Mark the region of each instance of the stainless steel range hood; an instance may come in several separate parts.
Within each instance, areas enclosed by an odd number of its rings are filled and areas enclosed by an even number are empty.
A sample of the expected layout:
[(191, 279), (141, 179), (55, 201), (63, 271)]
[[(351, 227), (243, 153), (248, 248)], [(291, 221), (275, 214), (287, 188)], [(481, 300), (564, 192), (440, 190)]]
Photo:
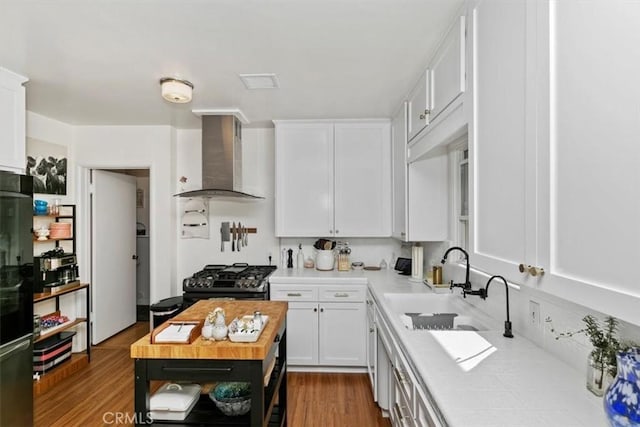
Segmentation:
[(202, 115), (202, 189), (183, 192), (174, 196), (181, 197), (233, 198), (248, 199), (262, 199), (264, 198), (242, 192), (242, 149), (241, 145), (242, 129), (241, 123), (234, 115)]

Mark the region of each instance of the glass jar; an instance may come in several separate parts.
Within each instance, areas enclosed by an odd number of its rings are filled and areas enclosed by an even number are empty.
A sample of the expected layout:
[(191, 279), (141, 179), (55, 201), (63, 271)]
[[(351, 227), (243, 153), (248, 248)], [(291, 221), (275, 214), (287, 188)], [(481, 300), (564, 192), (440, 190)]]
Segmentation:
[(613, 378), (610, 373), (611, 367), (598, 361), (591, 353), (588, 358), (587, 374), (586, 385), (587, 389), (597, 396), (603, 396), (608, 385), (612, 382)]
[(349, 271), (351, 267), (350, 258), (350, 254), (351, 250), (348, 246), (348, 242), (339, 242), (338, 253), (337, 260), (338, 258), (338, 271)]

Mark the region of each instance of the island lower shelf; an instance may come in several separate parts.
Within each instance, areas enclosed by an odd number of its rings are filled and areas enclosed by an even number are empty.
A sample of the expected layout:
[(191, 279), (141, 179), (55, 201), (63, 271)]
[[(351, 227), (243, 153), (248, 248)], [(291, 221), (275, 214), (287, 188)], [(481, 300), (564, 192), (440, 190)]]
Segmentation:
[[(207, 394), (203, 394), (189, 414), (185, 419), (180, 421), (150, 420), (149, 425), (168, 426), (166, 425), (181, 426), (197, 425), (200, 426), (206, 425), (225, 426), (244, 426), (253, 425), (251, 422), (251, 412), (241, 416), (227, 416), (221, 412)], [(268, 383), (263, 390), (265, 402), (271, 402), (271, 405), (265, 406), (264, 417), (264, 425), (271, 426), (281, 426), (286, 425), (285, 420), (285, 413), (276, 396), (285, 378), (286, 372), (286, 368), (280, 360), (276, 360), (275, 367), (272, 372)]]

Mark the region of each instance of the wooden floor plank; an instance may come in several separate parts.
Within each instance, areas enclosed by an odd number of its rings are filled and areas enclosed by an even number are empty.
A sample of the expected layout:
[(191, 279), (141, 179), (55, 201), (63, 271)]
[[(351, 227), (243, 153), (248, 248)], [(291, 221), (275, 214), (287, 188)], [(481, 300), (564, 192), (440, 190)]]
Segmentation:
[[(129, 345), (149, 332), (147, 322), (138, 322), (137, 324), (93, 348), (91, 362), (87, 367), (65, 379), (40, 396), (35, 398), (34, 423), (36, 427), (58, 427), (120, 425), (131, 425), (125, 422), (115, 423), (117, 414), (122, 414), (120, 421), (126, 421), (124, 417), (133, 415), (134, 368), (129, 353)], [(290, 427), (362, 426), (381, 427), (391, 426), (388, 419), (382, 418), (373, 398), (366, 374), (288, 373), (288, 418)], [(151, 389), (156, 389), (159, 383), (155, 383)]]

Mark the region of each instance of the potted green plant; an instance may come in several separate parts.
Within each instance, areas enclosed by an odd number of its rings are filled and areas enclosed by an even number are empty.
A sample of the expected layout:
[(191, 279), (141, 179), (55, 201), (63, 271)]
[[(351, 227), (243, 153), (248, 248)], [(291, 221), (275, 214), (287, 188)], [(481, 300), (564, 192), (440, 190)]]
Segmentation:
[[(616, 359), (616, 353), (623, 348), (617, 336), (619, 321), (615, 318), (608, 315), (601, 324), (593, 315), (588, 315), (581, 319), (585, 322), (585, 327), (577, 331), (559, 333), (556, 337), (556, 340), (565, 337), (571, 337), (578, 334), (584, 333), (589, 339), (593, 347), (588, 359), (587, 381), (586, 386), (593, 393), (598, 396), (602, 396), (604, 392), (615, 376), (617, 368)], [(546, 318), (547, 322), (551, 323), (551, 318)], [(550, 332), (555, 332), (552, 324)]]

